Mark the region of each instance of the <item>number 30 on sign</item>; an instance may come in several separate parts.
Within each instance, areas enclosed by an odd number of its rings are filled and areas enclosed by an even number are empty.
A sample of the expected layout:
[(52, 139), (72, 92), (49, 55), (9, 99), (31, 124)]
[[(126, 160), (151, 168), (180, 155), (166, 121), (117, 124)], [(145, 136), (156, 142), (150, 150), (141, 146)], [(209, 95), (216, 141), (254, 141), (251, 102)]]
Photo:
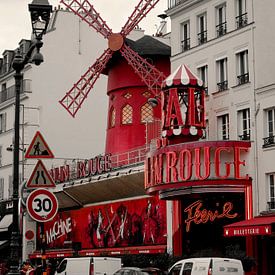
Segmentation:
[(46, 222), (54, 218), (58, 210), (58, 203), (56, 198), (54, 194), (48, 190), (40, 188), (41, 189), (36, 189), (35, 191), (31, 192), (27, 199), (26, 206), (27, 206), (27, 210), (30, 216), (35, 220), (39, 222)]

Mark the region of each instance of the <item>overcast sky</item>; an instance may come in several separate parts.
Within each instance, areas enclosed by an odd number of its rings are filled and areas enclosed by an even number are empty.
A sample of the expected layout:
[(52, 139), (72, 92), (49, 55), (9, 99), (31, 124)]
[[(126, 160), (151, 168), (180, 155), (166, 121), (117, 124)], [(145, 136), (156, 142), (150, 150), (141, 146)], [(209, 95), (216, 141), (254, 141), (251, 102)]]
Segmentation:
[[(32, 2), (32, 0), (0, 0), (0, 57), (5, 50), (8, 49), (14, 50), (22, 38), (30, 39), (31, 33), (31, 29), (30, 16), (28, 10), (28, 4)], [(114, 32), (119, 32), (133, 11), (135, 6), (139, 3), (140, 0), (90, 0), (90, 2), (100, 14)], [(142, 20), (139, 26), (144, 29), (146, 34), (155, 34), (161, 19), (156, 16), (162, 14), (167, 8), (167, 0), (160, 0), (154, 9), (150, 11), (146, 18)], [(53, 7), (59, 6), (57, 5), (64, 6), (60, 4), (60, 0), (48, 0)]]

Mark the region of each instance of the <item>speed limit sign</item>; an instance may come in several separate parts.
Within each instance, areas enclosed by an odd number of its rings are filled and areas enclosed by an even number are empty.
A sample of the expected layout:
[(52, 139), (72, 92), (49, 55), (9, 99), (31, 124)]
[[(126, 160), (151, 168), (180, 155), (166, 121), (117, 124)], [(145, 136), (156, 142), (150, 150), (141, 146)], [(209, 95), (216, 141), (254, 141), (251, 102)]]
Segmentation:
[(58, 210), (58, 203), (55, 195), (51, 192), (49, 190), (40, 188), (33, 191), (32, 191), (28, 197), (26, 202), (27, 210), (30, 216), (35, 220), (39, 222), (45, 222), (50, 220), (53, 219), (56, 214)]

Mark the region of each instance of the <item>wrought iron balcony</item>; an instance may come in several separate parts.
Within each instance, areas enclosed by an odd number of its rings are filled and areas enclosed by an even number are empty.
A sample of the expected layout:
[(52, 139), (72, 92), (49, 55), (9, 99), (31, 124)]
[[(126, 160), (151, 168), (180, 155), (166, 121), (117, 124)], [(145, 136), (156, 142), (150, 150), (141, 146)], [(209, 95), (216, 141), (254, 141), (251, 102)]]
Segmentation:
[(227, 31), (227, 24), (228, 23), (224, 22), (218, 25), (216, 25), (217, 38), (218, 37), (225, 35)]
[(218, 83), (217, 82), (218, 90), (219, 91), (223, 91), (228, 89), (228, 81), (226, 80)]
[(239, 135), (240, 140), (250, 140), (250, 133), (244, 133), (243, 135)]
[[(15, 85), (12, 86), (0, 92), (0, 104), (6, 101), (15, 97)], [(21, 85), (21, 93), (30, 92), (31, 92), (31, 80), (27, 79), (25, 80), (23, 80), (23, 85)]]
[(188, 38), (186, 39), (181, 41), (181, 44), (182, 52), (186, 51), (190, 49), (190, 38)]
[(271, 136), (263, 138), (264, 142), (263, 146), (264, 148), (267, 147), (274, 146), (275, 144), (275, 136)]
[(236, 17), (236, 22), (237, 28), (241, 28), (247, 25), (248, 24), (247, 13), (245, 13)]
[(237, 76), (238, 81), (238, 85), (241, 85), (249, 82), (249, 73), (247, 73)]
[(274, 200), (270, 200), (272, 201), (267, 202), (268, 206), (268, 210), (270, 211), (271, 210), (275, 210), (275, 201)]
[(199, 45), (203, 44), (207, 42), (207, 31), (203, 31), (203, 32), (198, 33), (198, 41)]
[(168, 9), (170, 9), (180, 4), (185, 1), (187, 0), (168, 0)]

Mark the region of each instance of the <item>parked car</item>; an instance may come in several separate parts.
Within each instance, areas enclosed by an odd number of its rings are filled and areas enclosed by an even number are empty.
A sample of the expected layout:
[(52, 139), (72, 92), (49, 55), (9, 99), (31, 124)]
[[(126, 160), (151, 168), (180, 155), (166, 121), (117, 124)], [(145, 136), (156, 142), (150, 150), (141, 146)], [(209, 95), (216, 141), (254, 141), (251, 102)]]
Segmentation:
[(218, 258), (212, 257), (206, 258), (196, 258), (184, 259), (177, 262), (169, 269), (168, 275), (244, 275), (244, 272), (241, 260), (226, 258)]
[(165, 273), (161, 270), (157, 268), (151, 267), (142, 268), (134, 267), (123, 267), (114, 273), (114, 275), (164, 275)]

